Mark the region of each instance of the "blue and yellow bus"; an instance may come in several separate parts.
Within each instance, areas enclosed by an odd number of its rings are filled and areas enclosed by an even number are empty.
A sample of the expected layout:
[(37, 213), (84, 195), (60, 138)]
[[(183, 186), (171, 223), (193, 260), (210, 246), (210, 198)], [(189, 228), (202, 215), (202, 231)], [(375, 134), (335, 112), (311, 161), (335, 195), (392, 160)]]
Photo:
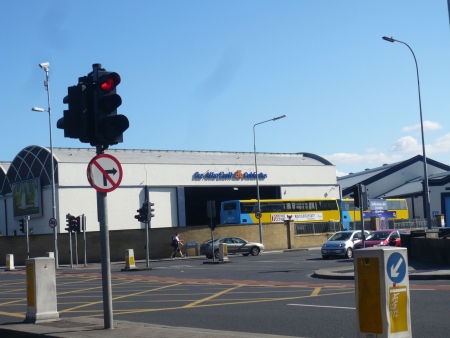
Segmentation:
[[(340, 211), (337, 199), (327, 198), (311, 198), (309, 199), (303, 198), (301, 199), (270, 199), (260, 200), (261, 210), (261, 221), (264, 223), (281, 222), (292, 219), (295, 222), (322, 222), (339, 221), (340, 217)], [(225, 201), (221, 203), (220, 220), (221, 224), (255, 224), (259, 222), (258, 217), (258, 202), (255, 198), (251, 200), (235, 200)]]
[[(409, 215), (408, 206), (406, 199), (386, 199), (387, 205), (387, 211), (379, 212), (372, 212), (369, 210), (363, 211), (364, 219), (370, 219), (371, 216), (378, 216), (380, 219), (380, 227), (383, 229), (388, 227), (388, 221), (390, 220), (409, 219)], [(341, 212), (341, 222), (344, 229), (349, 230), (352, 223), (361, 221), (360, 212), (360, 208), (355, 208), (353, 198), (346, 198), (339, 201), (339, 205)]]

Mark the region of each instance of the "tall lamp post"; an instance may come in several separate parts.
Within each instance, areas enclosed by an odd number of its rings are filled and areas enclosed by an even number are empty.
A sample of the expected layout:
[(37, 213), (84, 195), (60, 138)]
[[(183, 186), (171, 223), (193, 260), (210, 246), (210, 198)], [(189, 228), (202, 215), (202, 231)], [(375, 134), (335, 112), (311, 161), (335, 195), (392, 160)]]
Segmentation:
[(255, 127), (258, 125), (268, 122), (277, 120), (286, 117), (286, 115), (282, 115), (282, 116), (277, 117), (261, 122), (254, 124), (253, 128), (254, 146), (255, 172), (256, 170), (256, 181), (257, 195), (258, 207), (257, 214), (258, 212), (259, 223), (260, 243), (263, 243), (262, 225), (261, 216), (262, 216), (261, 212), (260, 195), (259, 186), (258, 171), (257, 166), (256, 145), (256, 138)]
[[(49, 78), (49, 66), (50, 68), (49, 62), (45, 62), (38, 65), (45, 71), (46, 75), (46, 80), (44, 81), (44, 85), (47, 91), (48, 103), (48, 108), (47, 110), (37, 107), (33, 107), (31, 111), (44, 112), (48, 112), (49, 118), (50, 147), (51, 157), (51, 172), (52, 194), (52, 215), (53, 219), (56, 219), (55, 184), (54, 159), (53, 155), (52, 132), (52, 127), (51, 110), (50, 101)], [(57, 228), (55, 225), (53, 228), (54, 241), (54, 245), (55, 267), (57, 268), (59, 267), (58, 260), (58, 255), (57, 232)]]
[(417, 61), (414, 53), (410, 46), (406, 43), (402, 41), (394, 39), (395, 38), (383, 36), (382, 39), (389, 42), (398, 42), (403, 44), (407, 46), (411, 52), (414, 58), (416, 69), (418, 90), (419, 104), (420, 113), (421, 135), (422, 141), (423, 163), (424, 178), (423, 191), (423, 196), (425, 203), (425, 214), (427, 221), (427, 228), (431, 229), (430, 201), (428, 180), (426, 152), (425, 148), (424, 133), (422, 113), (421, 99), (420, 88), (419, 74)]

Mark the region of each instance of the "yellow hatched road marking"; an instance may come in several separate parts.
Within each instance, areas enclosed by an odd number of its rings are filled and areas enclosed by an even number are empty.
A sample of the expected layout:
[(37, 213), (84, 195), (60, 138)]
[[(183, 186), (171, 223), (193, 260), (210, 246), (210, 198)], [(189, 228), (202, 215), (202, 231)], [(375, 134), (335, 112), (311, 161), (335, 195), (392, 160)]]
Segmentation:
[[(179, 285), (183, 283), (175, 283), (177, 284), (173, 284), (157, 288), (156, 289), (146, 290), (139, 292), (116, 297), (113, 297), (112, 301), (113, 301), (124, 298), (131, 297), (135, 296), (140, 294), (149, 293), (163, 289), (173, 287)], [(98, 304), (103, 303), (103, 298), (102, 300), (94, 302), (92, 302), (84, 304), (74, 307), (60, 311), (62, 313), (74, 311), (74, 310)], [(128, 283), (123, 283), (126, 284)]]
[(224, 294), (239, 288), (243, 286), (244, 285), (238, 285), (238, 286), (230, 288), (214, 294), (210, 296), (196, 301), (191, 303), (184, 306), (181, 307), (183, 308), (190, 308), (194, 307), (199, 304), (207, 301), (218, 297)]

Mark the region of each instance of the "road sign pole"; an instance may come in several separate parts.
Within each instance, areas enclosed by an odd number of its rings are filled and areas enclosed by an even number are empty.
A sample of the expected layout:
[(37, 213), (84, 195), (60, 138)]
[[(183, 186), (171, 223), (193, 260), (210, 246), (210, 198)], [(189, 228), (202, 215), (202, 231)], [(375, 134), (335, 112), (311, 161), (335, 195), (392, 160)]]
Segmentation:
[[(114, 329), (113, 320), (112, 297), (110, 262), (109, 232), (108, 226), (107, 197), (107, 193), (101, 192), (97, 190), (97, 198), (98, 220), (100, 229), (101, 245), (101, 256), (102, 280), (103, 300), (104, 322), (104, 329)], [(96, 149), (97, 155), (102, 154), (104, 150), (101, 146), (97, 146)], [(94, 68), (94, 79), (96, 79), (98, 75)]]
[[(148, 217), (148, 219), (144, 222), (146, 229), (146, 267), (149, 268), (149, 233), (150, 221), (150, 217)], [(147, 207), (150, 207), (148, 203), (149, 201), (149, 197), (148, 188), (147, 184), (144, 189), (145, 197), (145, 202), (143, 203), (147, 203)]]
[(29, 240), (29, 222), (28, 222), (30, 217), (28, 216), (27, 216), (23, 219), (25, 219), (26, 227), (26, 234), (27, 250), (27, 259), (31, 258), (30, 257)]
[(84, 214), (83, 213), (82, 218), (83, 231), (84, 245), (84, 265), (86, 268), (87, 264), (87, 255), (86, 238), (86, 218)]

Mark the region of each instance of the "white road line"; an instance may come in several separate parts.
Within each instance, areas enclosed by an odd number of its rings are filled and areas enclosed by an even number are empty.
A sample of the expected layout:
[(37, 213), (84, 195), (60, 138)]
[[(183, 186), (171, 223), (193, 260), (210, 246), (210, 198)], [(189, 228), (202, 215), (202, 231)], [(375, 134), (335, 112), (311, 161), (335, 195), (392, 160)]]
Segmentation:
[(300, 306), (309, 307), (326, 308), (332, 308), (343, 309), (347, 309), (356, 310), (356, 308), (352, 307), (345, 307), (327, 306), (312, 305), (304, 304), (288, 304), (286, 305), (293, 306)]

